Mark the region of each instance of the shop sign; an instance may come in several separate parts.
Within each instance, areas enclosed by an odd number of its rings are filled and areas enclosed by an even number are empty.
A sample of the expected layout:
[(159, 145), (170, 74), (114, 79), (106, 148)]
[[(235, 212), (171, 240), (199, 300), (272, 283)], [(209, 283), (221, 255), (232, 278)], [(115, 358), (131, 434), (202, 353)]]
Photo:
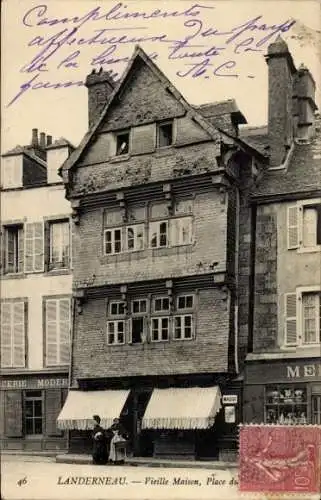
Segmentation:
[(287, 371), (287, 378), (291, 379), (300, 378), (313, 378), (320, 377), (321, 375), (321, 364), (306, 364), (304, 365), (289, 365), (286, 367)]
[(16, 389), (34, 389), (57, 388), (68, 388), (68, 378), (42, 378), (36, 379), (33, 378), (29, 379), (20, 379), (0, 380), (0, 388), (5, 390)]
[(223, 395), (222, 398), (222, 403), (225, 404), (237, 404), (238, 400), (238, 399), (237, 395)]
[(235, 423), (236, 419), (235, 412), (235, 406), (226, 406), (224, 407), (225, 421), (227, 423)]

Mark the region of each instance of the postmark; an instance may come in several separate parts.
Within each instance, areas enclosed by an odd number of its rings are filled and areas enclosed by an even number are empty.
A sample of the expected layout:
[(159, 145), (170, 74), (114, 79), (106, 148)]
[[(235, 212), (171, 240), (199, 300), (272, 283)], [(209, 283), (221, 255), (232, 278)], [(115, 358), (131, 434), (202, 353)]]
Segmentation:
[(321, 426), (312, 426), (262, 425), (245, 425), (240, 427), (239, 454), (239, 470), (240, 492), (277, 493), (293, 493), (310, 494), (320, 492)]

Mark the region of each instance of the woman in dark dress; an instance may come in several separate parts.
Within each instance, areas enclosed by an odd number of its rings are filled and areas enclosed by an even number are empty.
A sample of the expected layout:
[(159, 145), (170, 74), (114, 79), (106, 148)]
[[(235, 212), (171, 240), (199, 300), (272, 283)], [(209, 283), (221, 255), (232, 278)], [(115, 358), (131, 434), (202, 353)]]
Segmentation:
[(101, 465), (106, 464), (108, 460), (107, 443), (106, 437), (104, 429), (100, 425), (101, 418), (97, 415), (93, 415), (93, 419), (95, 423), (93, 430), (92, 436), (93, 440), (93, 450), (92, 452), (93, 464)]

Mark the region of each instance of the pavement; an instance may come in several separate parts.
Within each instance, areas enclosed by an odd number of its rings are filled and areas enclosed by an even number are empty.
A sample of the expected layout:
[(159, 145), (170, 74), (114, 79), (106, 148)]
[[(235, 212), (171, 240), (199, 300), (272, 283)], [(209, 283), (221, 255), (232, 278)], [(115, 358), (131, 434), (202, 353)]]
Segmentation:
[(215, 471), (202, 468), (194, 469), (186, 467), (174, 467), (160, 468), (160, 466), (142, 465), (135, 467), (127, 465), (115, 466), (100, 466), (89, 464), (57, 463), (54, 457), (42, 456), (3, 454), (1, 462), (1, 471), (2, 475), (1, 494), (2, 500), (62, 500), (66, 499), (89, 500), (119, 500), (144, 500), (148, 499), (159, 500), (167, 499), (172, 500), (217, 500), (234, 500), (239, 499), (237, 471), (230, 468)]

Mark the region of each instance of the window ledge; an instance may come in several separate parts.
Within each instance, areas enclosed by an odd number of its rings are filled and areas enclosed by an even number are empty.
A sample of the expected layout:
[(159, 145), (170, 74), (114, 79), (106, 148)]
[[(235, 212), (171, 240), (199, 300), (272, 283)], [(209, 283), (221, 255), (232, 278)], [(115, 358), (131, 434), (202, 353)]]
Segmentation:
[(152, 251), (152, 257), (157, 256), (176, 255), (192, 253), (193, 249), (193, 244), (191, 243), (189, 244), (183, 245), (179, 245), (167, 247), (162, 247), (149, 249)]
[(20, 279), (25, 278), (25, 274), (22, 272), (20, 273), (6, 273), (2, 274), (1, 279), (7, 280), (16, 279)]
[(109, 161), (111, 163), (117, 163), (123, 161), (128, 161), (130, 159), (131, 155), (129, 154), (125, 154), (123, 155), (117, 155), (110, 158)]
[(143, 250), (132, 251), (115, 254), (104, 255), (100, 257), (100, 263), (104, 264), (135, 261), (147, 258), (149, 256), (155, 257), (171, 255), (178, 255), (192, 253), (193, 249), (193, 243), (189, 243), (191, 244), (179, 245), (169, 247), (147, 248)]
[(51, 276), (62, 275), (71, 274), (71, 270), (69, 268), (66, 268), (62, 269), (57, 269), (47, 270), (46, 273), (47, 276)]
[(311, 247), (301, 247), (298, 249), (298, 253), (313, 253), (317, 252), (321, 253), (321, 245), (317, 245), (319, 246)]

